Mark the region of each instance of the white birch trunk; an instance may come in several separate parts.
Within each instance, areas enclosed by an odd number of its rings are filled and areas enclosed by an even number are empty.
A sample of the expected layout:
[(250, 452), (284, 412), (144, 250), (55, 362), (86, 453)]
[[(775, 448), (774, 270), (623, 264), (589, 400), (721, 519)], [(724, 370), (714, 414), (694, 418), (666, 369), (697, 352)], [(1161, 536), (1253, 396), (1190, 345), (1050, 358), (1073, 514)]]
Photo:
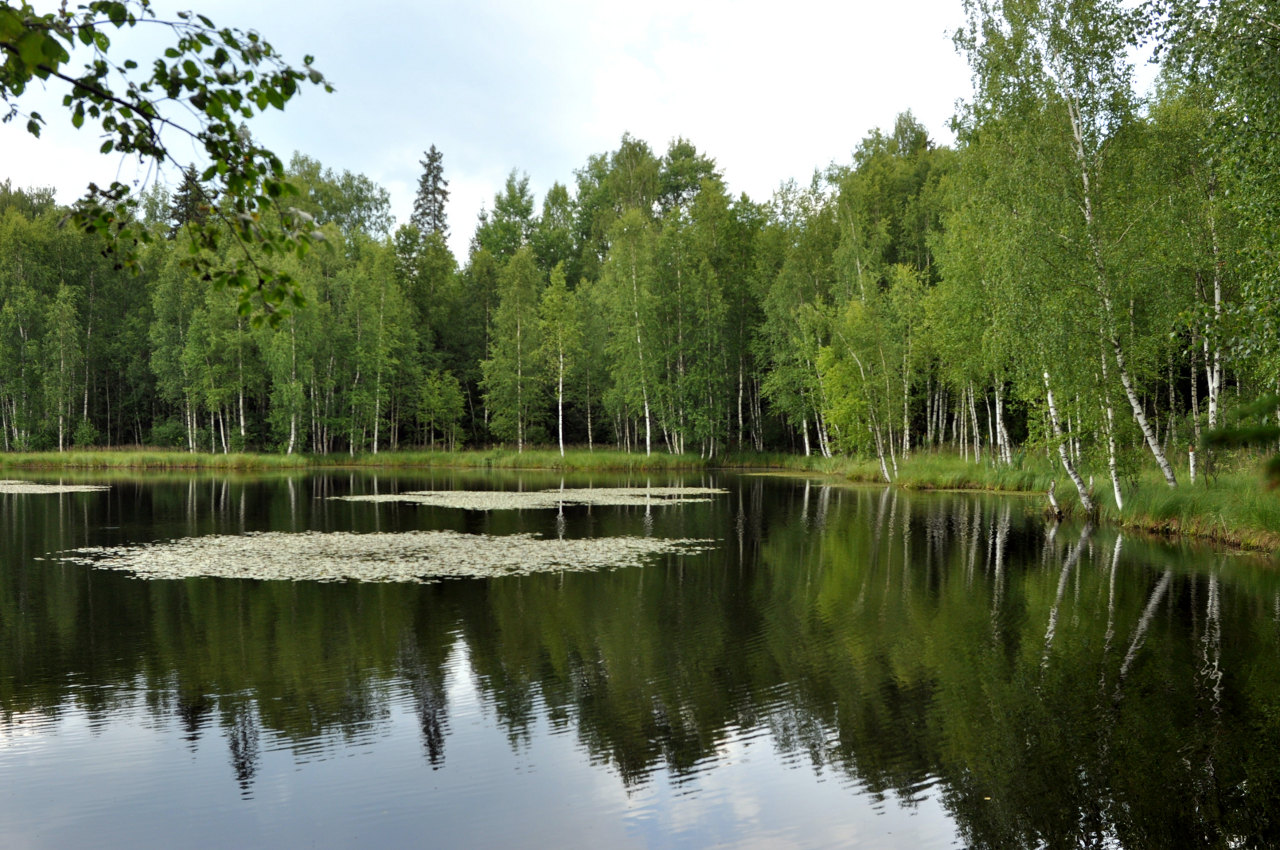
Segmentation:
[(903, 422), (902, 447), (901, 451), (904, 462), (908, 459), (910, 451), (910, 412), (909, 408), (910, 394), (908, 363), (909, 355), (904, 353), (903, 362)]
[[(1121, 382), (1137, 423), (1169, 486), (1176, 487), (1177, 483), (1174, 473), (1146, 417), (1129, 375), (1123, 351), (1118, 338), (1111, 329), (1110, 339)], [(1110, 299), (1105, 299), (1108, 316), (1110, 316)]]
[(969, 412), (972, 418), (974, 462), (981, 463), (981, 432), (976, 407), (975, 390), (971, 381), (968, 387), (968, 402)]
[[(1205, 337), (1206, 370), (1208, 377), (1208, 423), (1210, 428), (1217, 428), (1219, 400), (1222, 383), (1221, 347), (1215, 344), (1210, 351), (1209, 337)], [(1222, 332), (1221, 324), (1223, 308), (1222, 297), (1222, 285), (1220, 252), (1216, 230), (1216, 222), (1212, 212), (1213, 193), (1211, 189), (1210, 196), (1210, 214), (1209, 221), (1212, 251), (1214, 259), (1213, 272), (1215, 335)]]
[(1108, 469), (1113, 488), (1117, 509), (1123, 509), (1123, 497), (1118, 472), (1113, 408), (1110, 391), (1106, 353), (1104, 349), (1101, 354), (1102, 380), (1104, 391), (1104, 405), (1108, 446)]
[(563, 413), (564, 379), (565, 366), (563, 349), (559, 351), (558, 366), (557, 399), (558, 427), (558, 433), (560, 454), (563, 458), (565, 454), (564, 437), (564, 417)]
[(1086, 513), (1091, 514), (1095, 513), (1096, 507), (1093, 500), (1070, 458), (1059, 422), (1055, 403), (1050, 384), (1050, 373), (1046, 370), (1043, 374), (1048, 408), (1052, 430), (1057, 443), (1060, 460), (1065, 470), (1077, 488), (1081, 503)]

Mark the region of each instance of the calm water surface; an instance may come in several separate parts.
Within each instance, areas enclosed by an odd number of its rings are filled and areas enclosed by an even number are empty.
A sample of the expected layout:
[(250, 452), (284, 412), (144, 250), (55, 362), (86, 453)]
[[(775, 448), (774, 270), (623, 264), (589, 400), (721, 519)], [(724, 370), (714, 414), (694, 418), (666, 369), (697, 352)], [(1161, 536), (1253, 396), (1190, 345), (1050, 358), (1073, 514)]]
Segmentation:
[[(705, 504), (480, 513), (407, 504), (330, 501), (334, 495), (434, 488), (533, 489), (560, 485), (559, 476), (330, 473), (268, 477), (112, 478), (109, 492), (0, 497), (0, 847), (436, 846), (441, 847), (1074, 847), (1277, 846), (1280, 841), (1280, 574), (1267, 562), (1075, 526), (1048, 530), (1029, 500), (906, 493), (768, 476), (569, 477), (565, 486), (716, 485), (730, 490)], [(711, 552), (656, 558), (642, 568), (403, 585), (213, 580), (150, 581), (44, 558), (74, 548), (258, 531), (399, 531), (445, 528), (469, 533), (714, 538)]]

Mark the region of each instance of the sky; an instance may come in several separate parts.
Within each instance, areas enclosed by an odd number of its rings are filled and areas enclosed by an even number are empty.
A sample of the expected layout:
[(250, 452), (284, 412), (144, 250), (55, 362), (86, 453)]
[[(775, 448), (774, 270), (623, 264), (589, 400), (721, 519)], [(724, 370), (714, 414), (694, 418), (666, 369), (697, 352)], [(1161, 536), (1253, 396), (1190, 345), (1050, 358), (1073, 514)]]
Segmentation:
[[(592, 0), (439, 0), (404, 2), (314, 0), (304, 7), (275, 0), (220, 0), (196, 5), (155, 0), (160, 13), (195, 7), (220, 25), (257, 30), (295, 65), (308, 53), (337, 90), (329, 95), (315, 88), (252, 123), (254, 135), (284, 157), (297, 150), (335, 170), (362, 173), (389, 191), (397, 223), (408, 222), (426, 148), (439, 148), (449, 189), (450, 246), (463, 261), (481, 206), (489, 206), (512, 169), (528, 174), (537, 205), (555, 180), (573, 187), (573, 174), (592, 155), (615, 150), (624, 132), (647, 141), (659, 155), (680, 135), (716, 161), (731, 190), (764, 201), (789, 178), (806, 183), (816, 169), (849, 161), (859, 141), (875, 128), (891, 129), (897, 113), (910, 109), (939, 144), (953, 141), (946, 123), (970, 89), (970, 73), (949, 35), (964, 22), (960, 0), (904, 0), (900, 2), (805, 0), (654, 0), (636, 5)], [(31, 88), (20, 107), (42, 111), (49, 125), (38, 141), (27, 135), (22, 120), (0, 125), (0, 176), (22, 187), (53, 186), (60, 202), (72, 202), (90, 181), (155, 179), (133, 162), (96, 154), (100, 142), (89, 129), (76, 132), (58, 106), (61, 93)], [(116, 42), (138, 56), (154, 55), (161, 42), (135, 34)], [(159, 176), (171, 186), (179, 179), (171, 169)]]

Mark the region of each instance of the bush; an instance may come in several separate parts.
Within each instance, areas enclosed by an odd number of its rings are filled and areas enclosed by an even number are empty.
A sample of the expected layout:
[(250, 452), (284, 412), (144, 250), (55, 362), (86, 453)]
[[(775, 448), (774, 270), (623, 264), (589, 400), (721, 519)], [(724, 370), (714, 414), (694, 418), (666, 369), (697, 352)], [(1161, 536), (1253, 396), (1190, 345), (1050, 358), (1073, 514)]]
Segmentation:
[(175, 420), (167, 420), (153, 426), (149, 440), (150, 445), (161, 447), (186, 447), (186, 431), (183, 425)]
[(98, 445), (100, 438), (99, 431), (86, 419), (82, 419), (77, 426), (72, 436), (72, 444), (77, 447), (86, 447)]

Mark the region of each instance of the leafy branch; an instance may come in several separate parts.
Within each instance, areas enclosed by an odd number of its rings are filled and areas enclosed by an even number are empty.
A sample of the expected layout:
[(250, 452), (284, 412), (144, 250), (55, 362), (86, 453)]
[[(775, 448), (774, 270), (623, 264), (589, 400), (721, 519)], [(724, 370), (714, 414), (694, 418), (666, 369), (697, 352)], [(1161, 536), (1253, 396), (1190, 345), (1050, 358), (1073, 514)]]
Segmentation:
[[(257, 32), (217, 27), (207, 16), (182, 11), (174, 21), (157, 19), (149, 0), (99, 0), (41, 15), (27, 2), (2, 1), (0, 11), (0, 97), (9, 107), (0, 119), (7, 123), (19, 115), (18, 103), (31, 80), (57, 81), (68, 87), (61, 103), (77, 130), (90, 121), (102, 130), (101, 154), (114, 152), (181, 167), (163, 134), (174, 131), (201, 147), (208, 162), (200, 177), (215, 188), (208, 196), (212, 217), (187, 224), (192, 248), (187, 261), (193, 273), (217, 286), (239, 290), (241, 313), (275, 325), (287, 304), (303, 304), (293, 278), (272, 265), (285, 255), (303, 256), (321, 236), (309, 216), (283, 203), (294, 192), (278, 155), (254, 141), (243, 123), (272, 108), (281, 109), (307, 84), (333, 89), (307, 56), (299, 69), (288, 64)], [(151, 238), (133, 214), (138, 204), (127, 185), (115, 181), (105, 189), (93, 183), (73, 207), (69, 219), (77, 228), (102, 235), (119, 266), (138, 269), (138, 246)], [(169, 28), (177, 40), (145, 69), (135, 60), (109, 61), (112, 45), (109, 34), (141, 23)], [(46, 120), (38, 112), (27, 113), (27, 130), (38, 138)], [(89, 59), (78, 72), (70, 67), (73, 51), (91, 50)], [(236, 249), (234, 259), (221, 258), (218, 248), (229, 233)], [(214, 195), (225, 199), (222, 205), (209, 200)]]

